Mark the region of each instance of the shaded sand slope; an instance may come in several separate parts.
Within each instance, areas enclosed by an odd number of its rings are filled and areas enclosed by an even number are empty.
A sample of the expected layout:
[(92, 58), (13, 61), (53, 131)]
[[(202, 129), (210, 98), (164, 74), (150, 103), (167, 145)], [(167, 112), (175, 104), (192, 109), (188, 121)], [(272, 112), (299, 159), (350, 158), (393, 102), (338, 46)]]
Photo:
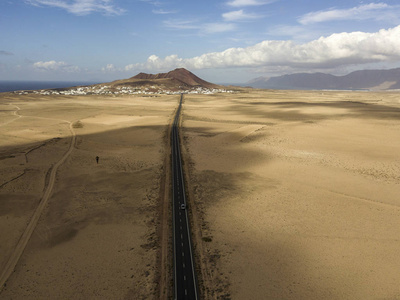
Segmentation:
[[(178, 98), (171, 96), (152, 98), (130, 97), (101, 97), (95, 96), (75, 97), (3, 96), (0, 100), (1, 121), (0, 126), (0, 159), (1, 181), (0, 197), (1, 215), (0, 266), (4, 266), (7, 258), (15, 246), (43, 193), (50, 167), (62, 157), (70, 143), (70, 133), (65, 120), (73, 122), (77, 138), (75, 148), (65, 163), (59, 167), (52, 196), (15, 270), (1, 294), (1, 298), (47, 299), (132, 299), (157, 298), (157, 258), (158, 240), (156, 233), (158, 219), (159, 193), (164, 156), (166, 126), (173, 113)], [(95, 159), (97, 154), (101, 158), (98, 165)]]
[(207, 299), (230, 297), (235, 299), (400, 299), (400, 259), (398, 254), (400, 250), (400, 94), (392, 93), (261, 91), (244, 94), (186, 97), (183, 114), (185, 154), (191, 185), (192, 204), (197, 212), (194, 217), (200, 219), (197, 241), (201, 264), (208, 269), (202, 275)]

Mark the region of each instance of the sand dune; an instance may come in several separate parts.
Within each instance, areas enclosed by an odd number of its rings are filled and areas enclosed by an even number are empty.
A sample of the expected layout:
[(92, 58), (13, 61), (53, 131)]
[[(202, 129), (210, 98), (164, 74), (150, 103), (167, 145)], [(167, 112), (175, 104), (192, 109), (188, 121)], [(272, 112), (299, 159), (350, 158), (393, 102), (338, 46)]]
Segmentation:
[[(186, 95), (183, 110), (182, 133), (183, 153), (187, 175), (196, 252), (204, 299), (400, 299), (400, 258), (400, 160), (400, 97), (398, 93), (268, 91), (245, 91), (241, 93), (210, 95)], [(77, 137), (73, 150), (58, 170), (52, 195), (24, 252), (0, 297), (6, 299), (159, 299), (160, 269), (169, 267), (160, 263), (160, 209), (164, 193), (161, 187), (166, 151), (165, 131), (180, 97), (174, 96), (147, 98), (136, 96), (75, 96), (10, 95), (0, 94), (0, 268), (4, 267), (39, 202), (48, 183), (50, 170), (65, 154), (71, 142), (70, 122)]]
[[(171, 96), (155, 98), (127, 97), (73, 97), (7, 96), (3, 93), (1, 101), (1, 114), (8, 117), (1, 120), (0, 162), (1, 178), (0, 202), (1, 208), (0, 225), (0, 266), (3, 268), (25, 228), (43, 194), (51, 167), (64, 155), (70, 143), (70, 134), (66, 120), (72, 122), (77, 138), (73, 151), (64, 164), (59, 167), (52, 195), (24, 252), (0, 297), (6, 299), (20, 298), (29, 299), (112, 299), (155, 298), (158, 293), (158, 264), (157, 260), (159, 241), (156, 231), (159, 215), (160, 195), (160, 185), (165, 154), (165, 136), (167, 126), (179, 98)], [(98, 165), (95, 159), (96, 155), (100, 157)], [(14, 114), (18, 105), (18, 115)]]
[(400, 297), (400, 260), (398, 254), (400, 250), (400, 163), (399, 159), (400, 139), (400, 95), (386, 93), (266, 91), (215, 97), (186, 97), (184, 108), (184, 138), (192, 195), (192, 205), (196, 208), (199, 225), (197, 240), (202, 250), (201, 262), (209, 271), (202, 274), (209, 299), (228, 297), (234, 299), (396, 299)]

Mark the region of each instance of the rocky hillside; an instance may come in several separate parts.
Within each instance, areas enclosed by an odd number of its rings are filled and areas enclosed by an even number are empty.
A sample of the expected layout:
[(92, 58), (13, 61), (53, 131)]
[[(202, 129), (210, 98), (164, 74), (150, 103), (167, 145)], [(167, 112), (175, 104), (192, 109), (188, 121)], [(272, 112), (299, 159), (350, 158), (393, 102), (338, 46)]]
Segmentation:
[(144, 73), (140, 73), (128, 79), (115, 81), (109, 84), (115, 87), (120, 86), (128, 86), (132, 87), (143, 86), (154, 86), (159, 87), (170, 90), (175, 90), (185, 88), (199, 88), (216, 89), (221, 88), (221, 86), (208, 82), (198, 77), (189, 71), (183, 68), (179, 68), (174, 70), (167, 73), (150, 74)]
[(338, 76), (322, 73), (300, 73), (275, 77), (260, 77), (252, 80), (247, 84), (255, 88), (282, 89), (317, 89), (315, 90), (324, 89), (353, 90), (377, 90), (400, 89), (400, 68), (395, 69), (385, 70), (366, 70), (356, 71), (344, 76)]

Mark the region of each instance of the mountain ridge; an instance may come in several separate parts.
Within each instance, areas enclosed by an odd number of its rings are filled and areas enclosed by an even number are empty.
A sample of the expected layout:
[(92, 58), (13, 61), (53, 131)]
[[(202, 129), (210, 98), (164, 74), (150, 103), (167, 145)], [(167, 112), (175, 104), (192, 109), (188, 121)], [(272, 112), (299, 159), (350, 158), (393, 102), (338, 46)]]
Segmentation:
[(358, 70), (342, 76), (337, 76), (325, 73), (298, 73), (290, 74), (274, 77), (260, 77), (250, 80), (247, 84), (255, 88), (286, 89), (311, 89), (320, 90), (318, 89), (357, 90), (379, 90), (400, 89), (400, 68), (394, 68), (396, 69), (380, 70)]

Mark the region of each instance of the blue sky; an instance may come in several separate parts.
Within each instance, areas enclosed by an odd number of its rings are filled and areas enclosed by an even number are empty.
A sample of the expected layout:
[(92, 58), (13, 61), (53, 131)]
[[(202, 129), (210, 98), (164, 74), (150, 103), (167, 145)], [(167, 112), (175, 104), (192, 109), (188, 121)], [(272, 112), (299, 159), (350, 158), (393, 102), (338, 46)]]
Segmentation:
[(241, 83), (260, 76), (271, 76), (300, 72), (323, 72), (335, 74), (345, 74), (354, 70), (363, 69), (400, 67), (400, 4), (398, 0), (385, 1), (317, 0), (227, 0), (223, 1), (157, 0), (1, 0), (0, 5), (0, 80), (72, 80), (105, 81), (131, 77), (140, 72), (155, 73), (168, 71), (183, 66), (206, 80), (218, 83)]

